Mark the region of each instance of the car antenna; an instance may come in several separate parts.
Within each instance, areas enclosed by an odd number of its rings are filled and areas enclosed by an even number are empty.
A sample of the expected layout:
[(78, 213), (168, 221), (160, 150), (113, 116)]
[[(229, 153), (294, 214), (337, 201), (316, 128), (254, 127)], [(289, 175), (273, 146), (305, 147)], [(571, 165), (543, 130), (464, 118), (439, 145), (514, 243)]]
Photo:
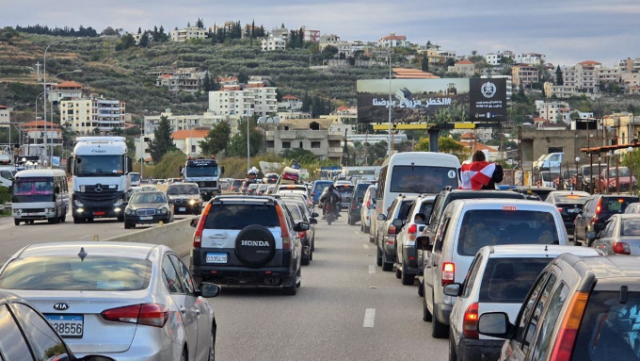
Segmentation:
[(546, 244), (545, 247), (544, 252), (548, 252), (548, 247)]
[(84, 261), (85, 257), (86, 259), (87, 254), (84, 249), (84, 247), (81, 247), (81, 249), (79, 253), (78, 254), (79, 258), (80, 256), (81, 261)]

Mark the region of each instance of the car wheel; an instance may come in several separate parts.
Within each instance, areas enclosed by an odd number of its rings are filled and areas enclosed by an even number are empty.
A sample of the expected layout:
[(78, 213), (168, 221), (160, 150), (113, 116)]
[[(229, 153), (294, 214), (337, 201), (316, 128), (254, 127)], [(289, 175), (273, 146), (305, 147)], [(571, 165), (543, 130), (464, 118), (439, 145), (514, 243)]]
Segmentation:
[(432, 315), (430, 311), (428, 309), (426, 301), (426, 296), (424, 296), (424, 290), (423, 292), (423, 321), (427, 322), (431, 322), (432, 320)]
[(401, 279), (402, 275), (400, 268), (396, 265), (395, 268), (395, 276), (397, 279)]
[(56, 217), (54, 218), (48, 218), (47, 220), (49, 224), (53, 224), (58, 223), (57, 220), (58, 222), (58, 218)]
[(394, 263), (392, 262), (387, 262), (386, 259), (386, 254), (383, 250), (382, 253), (382, 270), (388, 272), (389, 272), (393, 270)]
[(16, 219), (14, 219), (14, 224), (15, 226), (19, 226), (20, 224), (20, 220)]
[(120, 222), (124, 222), (124, 215), (120, 215), (117, 217), (117, 221)]
[(415, 276), (406, 272), (406, 268), (403, 264), (402, 266), (401, 271), (401, 281), (403, 285), (409, 285), (407, 286), (413, 285), (415, 280)]
[(181, 361), (188, 361), (188, 356), (187, 351), (188, 350), (184, 349), (181, 357)]
[(210, 338), (209, 352), (208, 361), (215, 361), (215, 328), (213, 328), (211, 333)]
[(301, 260), (301, 265), (305, 265), (305, 266), (310, 264), (310, 254), (306, 255), (303, 255), (302, 259)]
[(130, 229), (131, 227), (131, 222), (129, 221), (125, 221), (124, 224), (124, 228), (126, 229)]
[(381, 250), (377, 247), (376, 246), (377, 252), (376, 263), (378, 267), (382, 266), (382, 254)]
[(418, 293), (419, 297), (424, 297), (424, 286), (423, 282), (419, 282), (418, 291)]
[(444, 338), (448, 337), (449, 333), (449, 327), (443, 323), (441, 323), (438, 319), (437, 314), (433, 314), (432, 325), (432, 337), (435, 338)]
[(457, 353), (456, 351), (455, 342), (450, 332), (449, 337), (449, 361), (458, 361)]
[(282, 292), (284, 295), (288, 295), (292, 296), (297, 294), (297, 290), (300, 286), (300, 281), (296, 281), (302, 271), (298, 270), (297, 275), (293, 277), (293, 281), (291, 285), (292, 286), (283, 287)]
[(61, 216), (60, 221), (64, 223), (65, 221), (66, 223), (66, 216), (67, 210), (65, 207), (63, 215)]
[(363, 226), (364, 230), (364, 233), (369, 233), (370, 231), (370, 227), (366, 226)]
[(82, 222), (82, 219), (78, 217), (73, 217), (73, 222), (74, 224), (78, 224)]

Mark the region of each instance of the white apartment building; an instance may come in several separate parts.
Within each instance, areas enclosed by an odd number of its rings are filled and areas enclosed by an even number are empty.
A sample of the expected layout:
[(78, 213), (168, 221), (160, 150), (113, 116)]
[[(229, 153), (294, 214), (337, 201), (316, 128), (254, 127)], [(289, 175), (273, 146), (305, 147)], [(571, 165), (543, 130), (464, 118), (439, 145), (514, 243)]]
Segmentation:
[(268, 51), (285, 50), (286, 48), (286, 41), (281, 38), (278, 38), (270, 36), (262, 40), (262, 51)]
[(309, 29), (305, 26), (302, 27), (303, 31), (303, 40), (304, 42), (308, 42), (319, 43), (320, 39), (320, 30), (313, 30)]
[(10, 122), (10, 116), (12, 109), (10, 107), (3, 105), (0, 104), (0, 127), (8, 127)]
[(83, 93), (82, 92), (83, 88), (82, 84), (76, 82), (70, 81), (66, 81), (55, 85), (47, 92), (49, 102), (57, 103), (61, 100), (66, 98), (75, 99), (82, 98)]
[(275, 38), (279, 38), (286, 42), (289, 40), (289, 30), (285, 27), (278, 27), (280, 28), (275, 28), (270, 32), (269, 36)]
[(296, 97), (290, 94), (289, 94), (282, 96), (282, 101), (278, 103), (277, 102), (277, 106), (278, 110), (282, 110), (299, 111), (302, 107), (302, 101)]
[(500, 65), (502, 58), (502, 54), (498, 53), (489, 53), (484, 56), (484, 58), (486, 63), (490, 65), (495, 66)]
[(612, 68), (603, 67), (599, 68), (595, 69), (596, 84), (605, 83), (619, 83), (621, 80), (621, 75), (622, 71), (618, 68)]
[(502, 79), (506, 79), (506, 91), (507, 99), (511, 99), (511, 98), (513, 94), (513, 85), (512, 76), (506, 75), (492, 75), (490, 76), (484, 75), (480, 77), (483, 78)]
[(205, 39), (207, 36), (207, 30), (191, 26), (193, 27), (188, 27), (181, 29), (171, 31), (171, 37), (172, 41), (177, 42), (185, 42), (190, 39)]
[(125, 101), (99, 98), (91, 98), (89, 99), (82, 99), (62, 100), (60, 103), (61, 124), (66, 127), (69, 127), (76, 132), (87, 134), (93, 133), (96, 128), (103, 133), (111, 131), (116, 128), (123, 129), (125, 118)]
[(570, 115), (572, 112), (570, 106), (567, 102), (557, 101), (550, 102), (546, 102), (542, 100), (537, 100), (535, 103), (537, 112), (538, 112), (540, 118), (547, 120), (553, 123), (558, 123), (563, 122), (568, 124), (571, 122)]
[(158, 127), (161, 119), (161, 117), (166, 117), (170, 123), (171, 127), (174, 132), (185, 130), (204, 129), (210, 129), (223, 121), (228, 121), (231, 127), (233, 135), (237, 130), (236, 119), (225, 115), (218, 115), (208, 112), (201, 114), (177, 115), (173, 114), (171, 109), (167, 109), (159, 115), (147, 116), (144, 117), (144, 135), (152, 135)]
[(627, 72), (640, 71), (640, 58), (636, 58), (632, 59), (630, 58), (626, 58), (628, 59), (621, 60), (618, 65), (618, 66), (622, 72)]
[(213, 91), (209, 93), (209, 111), (215, 115), (237, 115), (241, 116), (248, 115), (265, 116), (275, 114), (277, 110), (276, 87), (269, 87), (264, 85), (264, 83), (253, 83), (249, 82), (243, 89), (238, 86), (229, 90)]
[(567, 86), (574, 86), (578, 92), (583, 93), (596, 94), (598, 91), (598, 82), (596, 76), (596, 69), (601, 68), (602, 64), (595, 61), (585, 61), (570, 67), (566, 67), (562, 68), (564, 85)]
[(541, 62), (546, 63), (546, 55), (537, 53), (525, 53), (521, 54), (516, 54), (515, 56), (514, 63), (533, 64), (537, 64)]
[[(26, 142), (29, 144), (45, 144), (45, 135), (46, 137), (46, 145), (54, 144), (52, 145), (61, 145), (63, 140), (62, 133), (60, 125), (46, 121), (40, 120), (28, 122), (22, 124), (22, 130), (27, 137)], [(46, 127), (46, 135), (45, 132), (45, 125)]]
[(173, 73), (164, 73), (159, 75), (157, 79), (156, 86), (162, 86), (167, 88), (171, 92), (176, 93), (182, 91), (190, 93), (195, 93), (200, 90), (203, 81), (206, 75), (206, 72), (199, 71), (195, 68), (183, 68), (175, 70)]
[(200, 147), (200, 142), (204, 140), (207, 136), (210, 130), (203, 130), (199, 129), (197, 130), (181, 130), (177, 131), (172, 134), (172, 138), (177, 149), (179, 149), (185, 154), (189, 156), (194, 156), (202, 154), (202, 151)]
[(396, 35), (395, 33), (391, 33), (390, 35), (382, 37), (378, 42), (379, 46), (384, 48), (405, 47), (411, 46), (407, 40), (406, 36), (402, 35)]

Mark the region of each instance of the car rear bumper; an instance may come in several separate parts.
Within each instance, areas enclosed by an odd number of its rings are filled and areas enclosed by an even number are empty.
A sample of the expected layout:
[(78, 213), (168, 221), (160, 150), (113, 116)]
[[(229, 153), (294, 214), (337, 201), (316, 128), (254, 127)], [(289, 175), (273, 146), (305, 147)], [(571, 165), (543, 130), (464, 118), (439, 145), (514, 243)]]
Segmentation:
[(418, 268), (417, 262), (416, 249), (414, 245), (403, 245), (403, 264), (405, 267), (407, 273), (412, 274), (417, 274)]
[(499, 359), (504, 340), (487, 340), (467, 339), (461, 337), (456, 349), (459, 359), (462, 359), (466, 361), (493, 361)]
[[(177, 204), (177, 202), (174, 206), (174, 214), (189, 214), (198, 213), (201, 211), (202, 207), (201, 203), (197, 203), (193, 205), (186, 203), (188, 204)], [(180, 210), (184, 208), (184, 211)]]
[(450, 324), (450, 317), (452, 310), (453, 306), (448, 304), (442, 303), (438, 304), (435, 304), (434, 310), (439, 322), (448, 325)]

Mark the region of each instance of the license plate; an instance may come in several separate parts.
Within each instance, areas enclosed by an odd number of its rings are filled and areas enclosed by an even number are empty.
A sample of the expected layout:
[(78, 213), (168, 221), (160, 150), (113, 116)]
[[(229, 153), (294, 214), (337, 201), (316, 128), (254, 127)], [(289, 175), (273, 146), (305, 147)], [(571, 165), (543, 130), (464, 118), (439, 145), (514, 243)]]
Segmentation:
[(228, 260), (228, 255), (225, 253), (207, 253), (206, 258), (206, 262), (209, 263), (225, 264)]
[(93, 212), (93, 215), (98, 216), (104, 216), (105, 214), (105, 212)]
[(64, 337), (75, 338), (83, 338), (83, 328), (84, 324), (82, 315), (75, 315), (45, 314), (45, 317), (60, 336)]
[(153, 220), (153, 216), (142, 216), (141, 215), (140, 220)]
[(181, 207), (180, 206), (179, 211), (183, 212), (187, 210), (186, 209), (185, 207)]
[(580, 210), (578, 209), (567, 209), (567, 213), (579, 213)]

